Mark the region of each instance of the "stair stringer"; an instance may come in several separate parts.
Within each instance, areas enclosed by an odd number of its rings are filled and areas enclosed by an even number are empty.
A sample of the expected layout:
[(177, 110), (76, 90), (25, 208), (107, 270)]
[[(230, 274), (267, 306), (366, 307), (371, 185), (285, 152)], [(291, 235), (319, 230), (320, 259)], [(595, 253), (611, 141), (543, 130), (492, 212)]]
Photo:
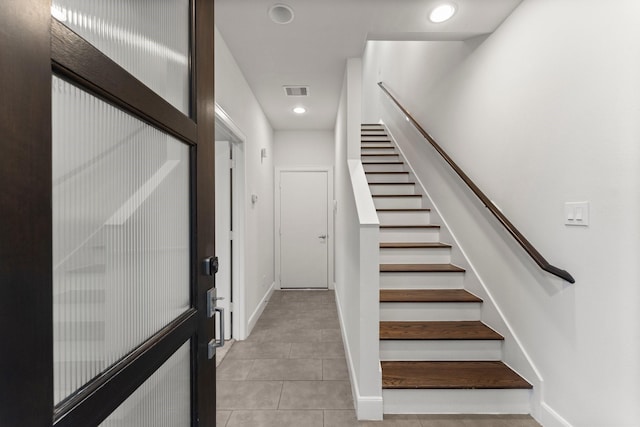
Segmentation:
[[(378, 122), (383, 126), (393, 144), (397, 149), (409, 172), (409, 180), (416, 182), (416, 194), (422, 194), (424, 207), (431, 209), (431, 222), (441, 226), (440, 231), (441, 241), (452, 244), (451, 255), (451, 262), (465, 269), (463, 288), (480, 297), (483, 301), (480, 320), (504, 336), (504, 341), (502, 345), (502, 361), (526, 380), (533, 385), (529, 400), (529, 411), (536, 419), (540, 419), (542, 410), (541, 405), (543, 401), (543, 378), (513, 328), (504, 315), (488, 287), (477, 272), (476, 268), (468, 258), (464, 250), (435, 203), (408, 158), (403, 151), (392, 131), (382, 121)], [(519, 413), (526, 409), (521, 407)], [(468, 405), (471, 410), (473, 405)]]

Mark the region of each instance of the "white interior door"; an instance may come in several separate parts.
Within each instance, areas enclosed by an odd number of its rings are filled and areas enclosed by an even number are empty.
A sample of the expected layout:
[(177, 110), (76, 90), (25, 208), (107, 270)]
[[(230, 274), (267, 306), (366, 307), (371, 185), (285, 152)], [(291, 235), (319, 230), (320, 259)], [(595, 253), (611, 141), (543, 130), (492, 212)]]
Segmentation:
[(215, 239), (216, 255), (219, 261), (219, 270), (216, 276), (217, 297), (225, 298), (217, 301), (217, 306), (224, 308), (224, 321), (225, 339), (230, 339), (232, 335), (231, 307), (232, 293), (231, 231), (232, 227), (231, 216), (232, 212), (231, 169), (231, 143), (227, 141), (215, 141), (215, 205), (216, 209), (215, 222)]
[(280, 288), (328, 288), (328, 257), (329, 253), (328, 216), (328, 195), (329, 173), (325, 171), (280, 171)]

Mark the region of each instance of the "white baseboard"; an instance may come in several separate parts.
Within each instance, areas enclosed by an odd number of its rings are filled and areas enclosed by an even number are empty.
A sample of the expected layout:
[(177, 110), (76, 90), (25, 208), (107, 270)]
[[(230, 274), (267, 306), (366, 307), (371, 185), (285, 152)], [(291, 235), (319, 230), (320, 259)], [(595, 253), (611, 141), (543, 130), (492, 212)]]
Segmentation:
[(274, 281), (269, 288), (254, 311), (249, 318), (247, 336), (249, 336), (255, 325), (259, 319), (265, 308), (271, 296), (275, 289), (276, 285)]
[(548, 405), (544, 401), (541, 404), (541, 420), (539, 420), (543, 426), (548, 427), (573, 427), (570, 423)]
[(357, 400), (356, 410), (357, 420), (366, 420), (379, 421), (383, 420), (383, 400), (381, 396), (359, 396)]
[(348, 336), (346, 332), (342, 314), (343, 313), (339, 295), (336, 291), (335, 296), (340, 325), (342, 338), (347, 364), (356, 414), (358, 420), (371, 420), (378, 421), (383, 419), (383, 401), (381, 396), (361, 396), (359, 389), (357, 379), (355, 375), (355, 364), (353, 360), (348, 339)]

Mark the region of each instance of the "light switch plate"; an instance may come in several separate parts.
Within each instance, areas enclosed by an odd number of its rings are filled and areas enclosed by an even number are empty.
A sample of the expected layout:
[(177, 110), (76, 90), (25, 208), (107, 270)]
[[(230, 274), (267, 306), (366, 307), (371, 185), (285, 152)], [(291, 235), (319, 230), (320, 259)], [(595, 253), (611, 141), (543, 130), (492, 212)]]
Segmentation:
[(585, 202), (565, 202), (564, 219), (564, 224), (572, 226), (589, 226), (589, 202), (585, 201)]

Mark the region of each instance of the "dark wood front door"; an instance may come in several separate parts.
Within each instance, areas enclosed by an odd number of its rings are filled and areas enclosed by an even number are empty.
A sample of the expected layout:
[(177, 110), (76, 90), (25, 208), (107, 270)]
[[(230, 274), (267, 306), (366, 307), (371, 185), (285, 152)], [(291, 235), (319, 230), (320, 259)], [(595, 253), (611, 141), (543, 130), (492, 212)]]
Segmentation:
[[(0, 426), (24, 426), (163, 425), (215, 426), (215, 357), (209, 349), (216, 324), (207, 309), (207, 292), (215, 286), (215, 278), (203, 269), (203, 259), (214, 256), (214, 155), (213, 0), (187, 0), (188, 55), (180, 60), (187, 61), (188, 111), (180, 110), (66, 25), (64, 21), (52, 18), (52, 0), (3, 0), (0, 4)], [(73, 122), (93, 115), (80, 108), (62, 125), (56, 115), (56, 88), (75, 92), (109, 117), (122, 116), (135, 132), (102, 123)], [(86, 160), (76, 153), (84, 144), (59, 157), (53, 139), (75, 125), (93, 130), (87, 144), (94, 143), (96, 151)], [(77, 210), (72, 203), (62, 207), (73, 221), (63, 227), (82, 230), (59, 242), (60, 230), (58, 183), (72, 183), (85, 192), (75, 196)], [(187, 409), (178, 421), (148, 417), (139, 422), (130, 417), (141, 415), (141, 409), (170, 413), (177, 400)], [(172, 283), (167, 276), (180, 278), (174, 282), (184, 299), (154, 295), (153, 283)], [(97, 142), (109, 131), (116, 135), (113, 147), (102, 146)], [(109, 172), (101, 185), (88, 177), (91, 172)], [(107, 217), (97, 219), (98, 206), (106, 206), (111, 202), (118, 204), (107, 208)], [(70, 287), (57, 291), (59, 269)], [(83, 337), (74, 352), (64, 351), (76, 337)], [(104, 356), (117, 345), (125, 349), (120, 356)], [(163, 269), (164, 260), (183, 259), (183, 263)], [(63, 174), (56, 171), (58, 159), (68, 160)], [(175, 200), (170, 210), (162, 208), (163, 197)], [(140, 26), (148, 25), (149, 15), (140, 14)], [(168, 228), (176, 211), (184, 215)], [(167, 318), (150, 321), (163, 309)], [(127, 155), (125, 145), (141, 155)], [(98, 221), (101, 227), (92, 229), (85, 225)], [(165, 388), (155, 389), (165, 375)], [(153, 221), (145, 219), (144, 211), (153, 214)], [(75, 310), (82, 317), (74, 318), (67, 314)], [(134, 236), (126, 240), (127, 229), (133, 230)], [(129, 192), (123, 190), (128, 181), (133, 183)], [(152, 164), (145, 173), (139, 165)], [(61, 371), (71, 379), (60, 381)], [(154, 146), (153, 135), (162, 142)], [(81, 302), (82, 308), (68, 308)], [(140, 134), (152, 135), (143, 141)], [(135, 393), (146, 395), (139, 401)], [(137, 285), (147, 283), (146, 291)]]

